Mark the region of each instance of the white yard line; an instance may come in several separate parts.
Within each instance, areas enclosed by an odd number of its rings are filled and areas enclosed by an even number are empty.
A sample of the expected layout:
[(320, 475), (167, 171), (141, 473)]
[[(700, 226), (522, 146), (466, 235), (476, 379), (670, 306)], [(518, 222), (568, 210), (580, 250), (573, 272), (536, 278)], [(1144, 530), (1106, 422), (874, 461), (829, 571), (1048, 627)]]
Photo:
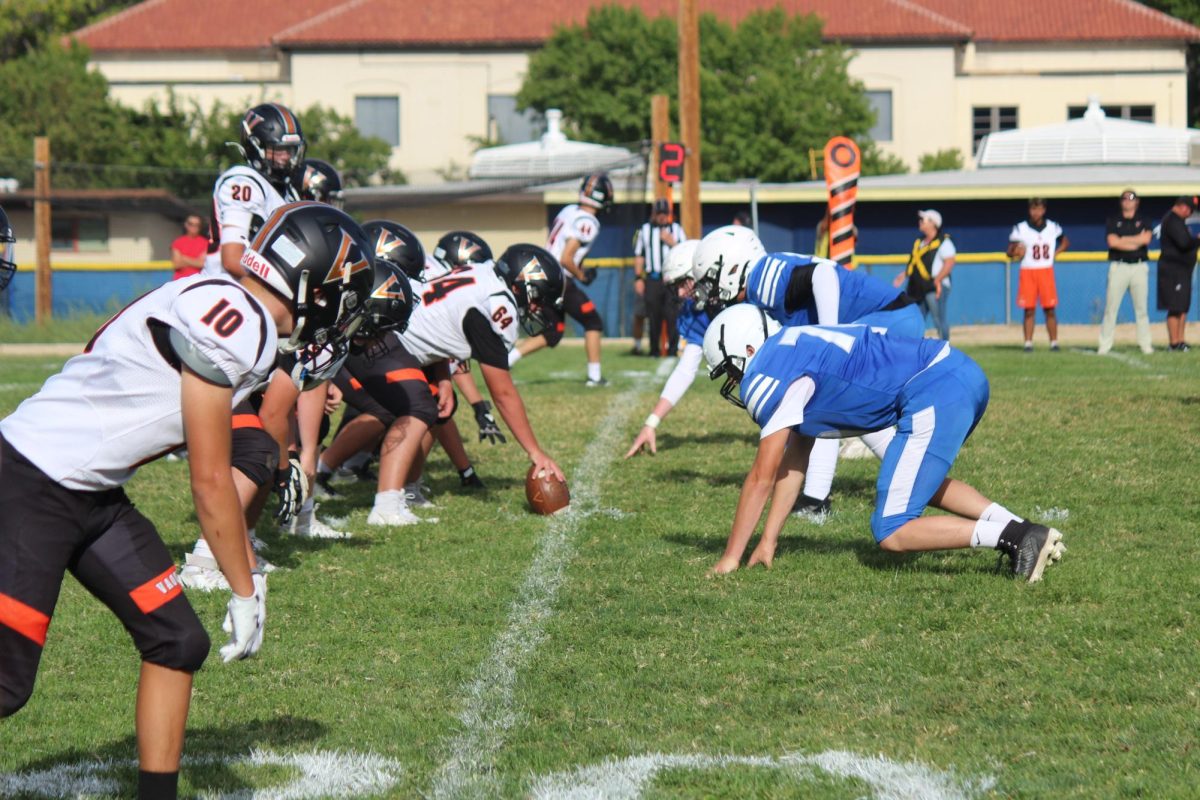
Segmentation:
[[(637, 396), (646, 388), (649, 378), (638, 378), (633, 386), (614, 396), (571, 477), (571, 506), (565, 513), (551, 518), (508, 614), (506, 625), (477, 671), (474, 680), (465, 688), (460, 717), (464, 729), (446, 745), (447, 757), (435, 775), (432, 793), (434, 798), (493, 797), (499, 795), (499, 780), (495, 773), (495, 758), (520, 716), (514, 702), (514, 692), (520, 673), (545, 637), (545, 627), (554, 613), (554, 603), (576, 549), (575, 537), (583, 519), (598, 509), (600, 486), (619, 450), (624, 424), (635, 411)], [(665, 379), (675, 365), (674, 357), (661, 362), (655, 374)]]
[(1110, 351), (1104, 354), (1099, 354), (1095, 349), (1076, 347), (1070, 349), (1074, 352), (1114, 359), (1126, 365), (1141, 369), (1148, 369), (1151, 365), (1147, 362), (1134, 356), (1115, 351)]

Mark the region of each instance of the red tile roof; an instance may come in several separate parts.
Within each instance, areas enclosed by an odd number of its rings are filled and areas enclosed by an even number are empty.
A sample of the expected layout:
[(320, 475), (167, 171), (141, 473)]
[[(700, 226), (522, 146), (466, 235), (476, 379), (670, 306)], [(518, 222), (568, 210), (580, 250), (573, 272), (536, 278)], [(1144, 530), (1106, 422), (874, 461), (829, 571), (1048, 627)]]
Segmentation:
[(1131, 0), (1003, 0), (913, 0), (922, 6), (963, 21), (971, 27), (974, 41), (1015, 42), (1060, 41), (1133, 41), (1144, 40), (1171, 41), (1198, 40), (1200, 29)]
[[(488, 46), (532, 46), (545, 40), (557, 26), (583, 23), (590, 8), (613, 0), (297, 0), (149, 0), (77, 32), (76, 36), (95, 51), (187, 51), (292, 48)], [(815, 13), (824, 20), (826, 38), (851, 42), (888, 41), (1119, 41), (1124, 40), (1199, 41), (1199, 29), (1128, 0), (825, 0), (698, 0), (700, 10), (738, 21), (752, 10), (781, 6), (790, 13)], [(623, 5), (640, 7), (650, 16), (677, 14), (677, 0), (618, 0)]]

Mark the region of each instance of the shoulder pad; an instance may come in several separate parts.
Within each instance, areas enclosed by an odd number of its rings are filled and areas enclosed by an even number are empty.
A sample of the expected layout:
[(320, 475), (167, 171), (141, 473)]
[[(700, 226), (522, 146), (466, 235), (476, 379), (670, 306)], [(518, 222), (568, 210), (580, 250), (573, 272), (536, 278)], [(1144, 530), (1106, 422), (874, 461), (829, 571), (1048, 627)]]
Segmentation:
[(228, 387), (232, 386), (227, 376), (207, 355), (202, 352), (178, 330), (174, 328), (169, 328), (169, 340), (172, 350), (182, 363), (202, 378), (216, 385)]

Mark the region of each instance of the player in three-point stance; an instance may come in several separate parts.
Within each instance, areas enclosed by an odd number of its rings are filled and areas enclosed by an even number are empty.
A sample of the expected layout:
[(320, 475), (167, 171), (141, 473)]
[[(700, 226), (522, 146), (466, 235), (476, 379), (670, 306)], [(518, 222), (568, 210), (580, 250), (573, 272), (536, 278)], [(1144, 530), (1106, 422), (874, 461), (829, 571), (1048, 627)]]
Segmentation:
[(233, 592), (224, 626), (231, 639), (220, 649), (224, 661), (251, 657), (261, 646), (265, 616), (266, 578), (256, 572), (231, 468), (232, 409), (270, 375), (279, 351), (299, 352), (303, 363), (319, 357), (325, 348), (341, 348), (360, 320), (360, 309), (370, 288), (369, 253), (360, 228), (347, 215), (327, 206), (304, 203), (280, 207), (264, 224), (240, 262), (249, 274), (239, 280), (199, 275), (169, 283), (139, 298), (106, 323), (84, 349), (0, 424), (0, 622), (0, 717), (16, 713), (29, 699), (64, 575), (69, 571), (120, 619), (142, 655), (136, 717), (141, 797), (175, 797), (193, 676), (209, 654), (210, 638), (181, 591), (170, 555), (151, 522), (132, 505), (122, 488), (140, 466), (188, 443), (192, 493), (199, 525)]
[[(744, 482), (725, 552), (710, 572), (720, 575), (736, 570), (770, 496), (771, 502), (763, 534), (748, 563), (771, 566), (779, 534), (800, 490), (814, 440), (898, 427), (882, 459), (871, 529), (879, 546), (888, 551), (905, 552), (973, 547), (992, 547), (1010, 556), (1012, 573), (1032, 583), (1041, 579), (1045, 567), (1062, 555), (1061, 535), (1057, 530), (1025, 521), (961, 481), (946, 476), (959, 450), (982, 417), (989, 398), (988, 380), (976, 363), (944, 341), (887, 336), (865, 325), (780, 327), (761, 308), (741, 303), (717, 315), (706, 333), (704, 347), (712, 378), (725, 377), (721, 395), (746, 410), (761, 430), (756, 459)], [(929, 504), (956, 515), (921, 517)]]
[(551, 227), (546, 248), (558, 261), (566, 275), (566, 285), (562, 311), (554, 313), (545, 331), (525, 339), (512, 350), (509, 357), (510, 367), (523, 357), (548, 346), (555, 347), (560, 342), (565, 330), (563, 312), (583, 326), (587, 364), (586, 387), (606, 386), (609, 382), (602, 376), (601, 353), (603, 322), (593, 302), (577, 285), (576, 280), (588, 286), (597, 277), (595, 268), (584, 268), (583, 263), (601, 228), (597, 215), (611, 209), (613, 197), (612, 182), (605, 173), (596, 173), (585, 178), (581, 185), (578, 204), (567, 205), (557, 215)]
[[(891, 334), (919, 338), (924, 335), (924, 322), (919, 308), (900, 290), (859, 270), (850, 270), (831, 260), (809, 255), (783, 252), (767, 253), (752, 229), (733, 225), (714, 230), (704, 237), (696, 256), (697, 270), (717, 280), (720, 299), (727, 304), (743, 300), (761, 308), (777, 322), (785, 326), (859, 323), (885, 329)], [(827, 514), (832, 506), (829, 499), (839, 454), (839, 442), (822, 439), (814, 444), (803, 494), (798, 499), (795, 512), (811, 518)], [(863, 437), (863, 441), (881, 459), (890, 439), (889, 431)]]

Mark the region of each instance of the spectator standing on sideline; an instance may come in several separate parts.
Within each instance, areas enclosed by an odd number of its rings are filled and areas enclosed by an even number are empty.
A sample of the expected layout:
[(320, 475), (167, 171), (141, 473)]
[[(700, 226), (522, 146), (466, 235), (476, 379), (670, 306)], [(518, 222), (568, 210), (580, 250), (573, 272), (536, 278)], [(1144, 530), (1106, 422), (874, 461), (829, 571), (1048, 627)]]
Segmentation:
[(1192, 234), (1186, 224), (1187, 218), (1191, 216), (1195, 208), (1196, 198), (1183, 195), (1177, 199), (1161, 223), (1161, 256), (1158, 263), (1157, 288), (1157, 304), (1159, 309), (1167, 312), (1166, 320), (1170, 351), (1189, 351), (1189, 346), (1185, 343), (1184, 331), (1186, 316), (1190, 308), (1192, 276), (1196, 263), (1200, 239)]
[(904, 271), (897, 276), (893, 284), (898, 287), (908, 278), (906, 293), (914, 302), (919, 304), (927, 317), (931, 317), (941, 339), (949, 341), (947, 305), (951, 287), (949, 277), (954, 266), (957, 252), (950, 236), (942, 231), (943, 220), (940, 212), (933, 209), (918, 211), (918, 228), (921, 234), (914, 242), (909, 261)]
[(172, 280), (188, 277), (199, 273), (205, 262), (209, 240), (205, 233), (202, 218), (196, 214), (191, 214), (184, 221), (184, 234), (176, 238), (171, 244), (171, 259), (174, 270)]
[(1148, 314), (1148, 246), (1152, 236), (1151, 226), (1137, 213), (1140, 201), (1135, 190), (1125, 189), (1120, 196), (1120, 215), (1109, 218), (1106, 225), (1109, 266), (1105, 307), (1100, 334), (1098, 352), (1102, 355), (1111, 351), (1114, 339), (1116, 320), (1120, 305), (1126, 291), (1130, 293), (1136, 321), (1138, 346), (1145, 355), (1153, 352)]
[(648, 325), (649, 353), (652, 357), (661, 357), (660, 342), (662, 323), (667, 323), (668, 351), (665, 355), (674, 355), (678, 345), (678, 333), (676, 327), (677, 306), (673, 291), (663, 283), (663, 271), (669, 252), (673, 247), (687, 238), (681, 226), (672, 220), (670, 206), (664, 198), (654, 201), (651, 219), (639, 228), (634, 242), (635, 264), (635, 292), (642, 300)]
[(1020, 273), (1017, 304), (1024, 312), (1024, 350), (1032, 353), (1036, 308), (1039, 302), (1043, 308), (1051, 351), (1058, 351), (1056, 308), (1057, 304), (1054, 264), (1056, 257), (1069, 246), (1069, 240), (1056, 222), (1046, 219), (1046, 201), (1036, 196), (1028, 202), (1028, 219), (1014, 226), (1009, 237), (1008, 256), (1020, 259)]

